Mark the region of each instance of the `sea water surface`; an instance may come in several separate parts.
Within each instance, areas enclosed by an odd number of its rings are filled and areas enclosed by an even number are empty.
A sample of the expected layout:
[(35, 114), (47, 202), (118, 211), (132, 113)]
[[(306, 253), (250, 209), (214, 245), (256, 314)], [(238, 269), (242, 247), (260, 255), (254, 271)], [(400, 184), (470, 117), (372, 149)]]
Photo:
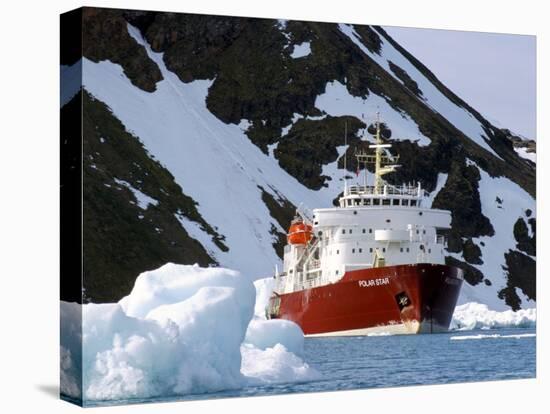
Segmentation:
[(536, 377), (536, 328), (514, 328), (508, 329), (461, 331), (427, 335), (393, 335), (316, 338), (305, 338), (304, 360), (322, 374), (318, 380), (302, 383), (290, 383), (250, 386), (246, 388), (206, 394), (195, 394), (177, 397), (109, 402), (109, 404), (118, 404), (206, 399), (294, 393), (301, 393), (420, 385), (532, 378)]

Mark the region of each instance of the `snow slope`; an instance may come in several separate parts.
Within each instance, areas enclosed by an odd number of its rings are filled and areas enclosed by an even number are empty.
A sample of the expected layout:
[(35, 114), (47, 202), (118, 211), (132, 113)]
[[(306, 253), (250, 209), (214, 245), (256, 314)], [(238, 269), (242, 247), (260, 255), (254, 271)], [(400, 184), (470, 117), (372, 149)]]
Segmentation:
[[(226, 238), (224, 243), (231, 249), (224, 253), (214, 245), (210, 246), (216, 260), (222, 265), (261, 277), (272, 272), (273, 267), (280, 262), (272, 246), (273, 237), (270, 233), (271, 225), (278, 227), (261, 198), (260, 186), (277, 198), (276, 190), (296, 205), (303, 203), (311, 207), (330, 206), (335, 192), (309, 190), (280, 168), (276, 160), (261, 152), (244, 133), (246, 122), (241, 125), (227, 125), (214, 116), (206, 107), (205, 99), (212, 81), (199, 80), (186, 84), (166, 68), (160, 53), (154, 53), (135, 28), (129, 27), (130, 34), (146, 48), (148, 54), (159, 67), (164, 79), (157, 84), (157, 90), (152, 93), (145, 92), (131, 84), (119, 65), (106, 61), (96, 63), (83, 58), (83, 84), (87, 91), (108, 105), (125, 127), (139, 137), (147, 150), (172, 173), (183, 192), (199, 203), (198, 208), (203, 218)], [(200, 239), (196, 232), (190, 232), (195, 238)]]
[[(481, 177), (479, 184), (482, 212), (492, 223), (495, 233), (492, 237), (485, 236), (472, 239), (481, 248), (483, 265), (472, 265), (482, 271), (486, 278), (490, 280), (492, 284), (488, 286), (483, 283), (473, 286), (464, 283), (458, 303), (476, 302), (488, 304), (497, 310), (506, 310), (506, 306), (503, 302), (496, 299), (498, 291), (506, 286), (506, 273), (502, 266), (506, 266), (504, 254), (510, 250), (514, 250), (516, 245), (513, 229), (518, 218), (522, 217), (527, 218), (525, 212), (529, 208), (536, 217), (536, 201), (522, 188), (510, 180), (504, 177), (492, 177), (480, 167), (469, 159), (468, 163), (477, 167)], [(518, 295), (522, 301), (522, 308), (534, 307), (536, 303), (528, 299), (520, 290), (516, 289)], [(497, 202), (497, 197), (503, 202)], [(461, 256), (456, 257), (463, 260)]]
[(371, 52), (362, 42), (360, 37), (355, 30), (353, 25), (339, 24), (340, 31), (344, 34), (367, 55), (371, 58), (402, 84), (404, 83), (390, 70), (389, 62), (393, 62), (407, 73), (417, 84), (422, 93), (422, 98), (431, 109), (439, 113), (472, 140), (495, 156), (500, 158), (488, 144), (486, 135), (480, 122), (469, 112), (465, 109), (456, 105), (452, 102), (431, 83), (412, 63), (380, 35), (381, 49), (380, 54)]
[(378, 110), (384, 117), (380, 120), (385, 122), (392, 131), (392, 139), (416, 141), (419, 146), (426, 146), (430, 144), (431, 140), (423, 135), (419, 130), (418, 125), (406, 114), (397, 112), (389, 105), (385, 99), (371, 92), (366, 99), (359, 97), (352, 96), (344, 85), (336, 80), (327, 84), (324, 93), (318, 96), (314, 106), (332, 116), (352, 115), (368, 124), (372, 123), (376, 120), (372, 117)]

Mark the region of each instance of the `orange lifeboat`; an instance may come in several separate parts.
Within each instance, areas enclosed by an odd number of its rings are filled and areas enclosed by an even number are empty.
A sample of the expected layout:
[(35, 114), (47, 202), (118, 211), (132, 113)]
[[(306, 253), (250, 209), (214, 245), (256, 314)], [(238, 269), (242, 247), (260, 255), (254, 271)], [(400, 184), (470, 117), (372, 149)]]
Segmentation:
[(304, 245), (308, 243), (313, 237), (312, 226), (306, 224), (301, 220), (293, 220), (290, 227), (289, 232), (287, 236), (287, 243), (295, 245)]

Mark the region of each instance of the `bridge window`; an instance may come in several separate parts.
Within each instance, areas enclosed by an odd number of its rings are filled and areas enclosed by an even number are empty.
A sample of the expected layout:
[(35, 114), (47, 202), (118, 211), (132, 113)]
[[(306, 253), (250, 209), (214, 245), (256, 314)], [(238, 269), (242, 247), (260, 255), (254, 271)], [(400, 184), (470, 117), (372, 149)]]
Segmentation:
[(393, 199), (392, 203), (394, 206), (398, 206), (399, 204), (399, 199), (395, 198), (397, 199)]
[(365, 205), (370, 206), (371, 204), (371, 199), (365, 199)]
[(366, 233), (366, 229), (362, 229), (362, 233), (365, 234)]
[(369, 229), (369, 233), (372, 233), (372, 229), (373, 228)]
[(353, 248), (352, 251), (352, 253), (355, 253), (355, 248)]
[(392, 200), (388, 199), (385, 199), (383, 200), (382, 201), (382, 205), (390, 205), (390, 201)]
[(339, 250), (336, 250), (336, 254), (339, 254)]
[(359, 248), (359, 253), (362, 253), (362, 248)]
[(384, 252), (386, 252), (386, 248), (385, 247), (381, 250)]
[(406, 249), (406, 252), (409, 252), (410, 250), (408, 246)]
[(431, 249), (432, 248), (428, 249), (428, 253), (431, 253)]
[(371, 253), (373, 252), (373, 248), (371, 247), (369, 250), (370, 254)]
[(426, 230), (424, 228), (423, 233), (424, 234), (426, 234)]
[(380, 199), (373, 199), (373, 205), (380, 205)]
[(401, 246), (400, 251), (402, 253), (403, 253), (403, 249)]
[(344, 229), (342, 229), (342, 234), (345, 234), (346, 232), (346, 230)]
[(338, 269), (337, 271), (336, 269), (335, 274), (338, 275), (339, 273)]
[(416, 206), (417, 202), (417, 200), (411, 200), (411, 206)]
[(404, 206), (408, 206), (409, 204), (409, 200), (405, 199), (403, 200), (402, 201), (402, 205)]

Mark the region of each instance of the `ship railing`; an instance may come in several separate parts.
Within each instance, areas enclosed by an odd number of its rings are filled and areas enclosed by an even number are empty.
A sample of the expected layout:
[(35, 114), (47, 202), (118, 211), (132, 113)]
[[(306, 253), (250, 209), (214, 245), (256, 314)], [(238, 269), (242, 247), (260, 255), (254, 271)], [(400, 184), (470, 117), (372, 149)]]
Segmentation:
[(296, 290), (309, 289), (318, 286), (321, 284), (321, 279), (320, 277), (316, 277), (308, 280), (304, 280), (304, 281), (295, 285)]
[(436, 244), (446, 245), (447, 244), (447, 240), (445, 236), (443, 235), (436, 235), (436, 241), (435, 239)]
[(375, 195), (379, 196), (394, 195), (401, 195), (406, 196), (417, 197), (424, 196), (425, 192), (422, 188), (418, 186), (406, 185), (401, 186), (385, 185), (378, 189), (374, 186), (367, 186), (355, 185), (350, 187), (349, 186), (345, 195)]
[(308, 261), (307, 268), (308, 272), (315, 271), (313, 270), (318, 270), (320, 267), (321, 263), (319, 259), (312, 259)]

